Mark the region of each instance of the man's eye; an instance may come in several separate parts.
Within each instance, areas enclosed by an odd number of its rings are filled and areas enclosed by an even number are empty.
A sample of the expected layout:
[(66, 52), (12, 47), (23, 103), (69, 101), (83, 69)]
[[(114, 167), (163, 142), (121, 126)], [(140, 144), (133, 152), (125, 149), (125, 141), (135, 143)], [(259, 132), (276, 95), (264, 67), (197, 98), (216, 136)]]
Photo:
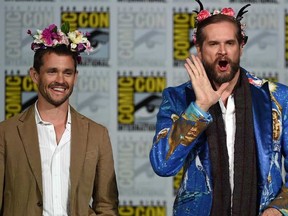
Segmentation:
[(65, 72), (65, 75), (71, 76), (73, 73), (71, 72)]

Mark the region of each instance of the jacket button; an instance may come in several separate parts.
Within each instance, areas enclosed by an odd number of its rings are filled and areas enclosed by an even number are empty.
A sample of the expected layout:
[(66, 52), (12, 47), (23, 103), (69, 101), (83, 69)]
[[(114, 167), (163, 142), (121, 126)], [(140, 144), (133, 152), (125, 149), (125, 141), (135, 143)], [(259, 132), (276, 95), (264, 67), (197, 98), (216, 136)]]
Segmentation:
[(43, 203), (42, 205), (42, 202), (38, 201), (40, 202), (37, 202), (37, 206), (42, 207)]

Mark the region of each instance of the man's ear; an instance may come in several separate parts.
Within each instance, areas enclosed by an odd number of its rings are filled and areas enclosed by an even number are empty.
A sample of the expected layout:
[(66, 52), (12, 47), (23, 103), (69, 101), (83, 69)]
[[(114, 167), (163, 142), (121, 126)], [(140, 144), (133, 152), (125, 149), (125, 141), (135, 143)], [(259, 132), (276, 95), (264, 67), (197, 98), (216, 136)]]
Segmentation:
[(202, 54), (201, 49), (199, 45), (196, 45), (197, 55), (200, 59), (201, 61), (202, 59)]
[(39, 75), (39, 73), (34, 69), (36, 68), (31, 67), (29, 70), (29, 74), (33, 82), (38, 85)]

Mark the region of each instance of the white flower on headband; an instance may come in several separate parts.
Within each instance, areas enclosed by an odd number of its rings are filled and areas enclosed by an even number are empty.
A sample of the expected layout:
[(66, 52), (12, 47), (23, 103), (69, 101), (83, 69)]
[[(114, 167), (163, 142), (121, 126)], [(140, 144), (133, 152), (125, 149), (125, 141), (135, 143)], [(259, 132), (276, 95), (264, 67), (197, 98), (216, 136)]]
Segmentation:
[(214, 10), (213, 12), (213, 16), (214, 15), (220, 14), (220, 11), (218, 10)]
[(49, 25), (48, 27), (43, 30), (37, 30), (37, 33), (33, 36), (30, 30), (26, 32), (34, 38), (33, 44), (32, 42), (31, 47), (32, 51), (36, 51), (39, 49), (45, 49), (48, 47), (55, 47), (61, 45), (65, 45), (73, 52), (77, 52), (79, 55), (81, 52), (85, 52), (89, 54), (93, 49), (88, 39), (87, 38), (88, 34), (83, 34), (79, 31), (77, 30), (70, 32), (70, 26), (68, 22), (66, 22), (62, 24), (61, 29), (58, 29), (56, 25), (54, 24)]

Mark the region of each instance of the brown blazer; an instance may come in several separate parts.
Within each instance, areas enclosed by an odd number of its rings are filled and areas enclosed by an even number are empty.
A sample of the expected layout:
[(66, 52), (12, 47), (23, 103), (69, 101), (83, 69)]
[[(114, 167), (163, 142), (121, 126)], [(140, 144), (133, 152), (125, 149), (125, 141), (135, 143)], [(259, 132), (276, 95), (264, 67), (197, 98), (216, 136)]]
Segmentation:
[[(69, 198), (70, 206), (70, 211), (69, 216), (106, 215), (118, 215), (118, 194), (111, 146), (107, 129), (80, 114), (71, 107), (71, 152), (70, 179), (71, 185)], [(0, 123), (0, 202), (1, 216), (42, 216), (43, 206), (43, 200), (42, 179), (40, 154), (37, 131), (35, 120), (35, 113), (34, 104), (27, 110), (20, 114)], [(88, 205), (93, 198), (92, 206)]]

